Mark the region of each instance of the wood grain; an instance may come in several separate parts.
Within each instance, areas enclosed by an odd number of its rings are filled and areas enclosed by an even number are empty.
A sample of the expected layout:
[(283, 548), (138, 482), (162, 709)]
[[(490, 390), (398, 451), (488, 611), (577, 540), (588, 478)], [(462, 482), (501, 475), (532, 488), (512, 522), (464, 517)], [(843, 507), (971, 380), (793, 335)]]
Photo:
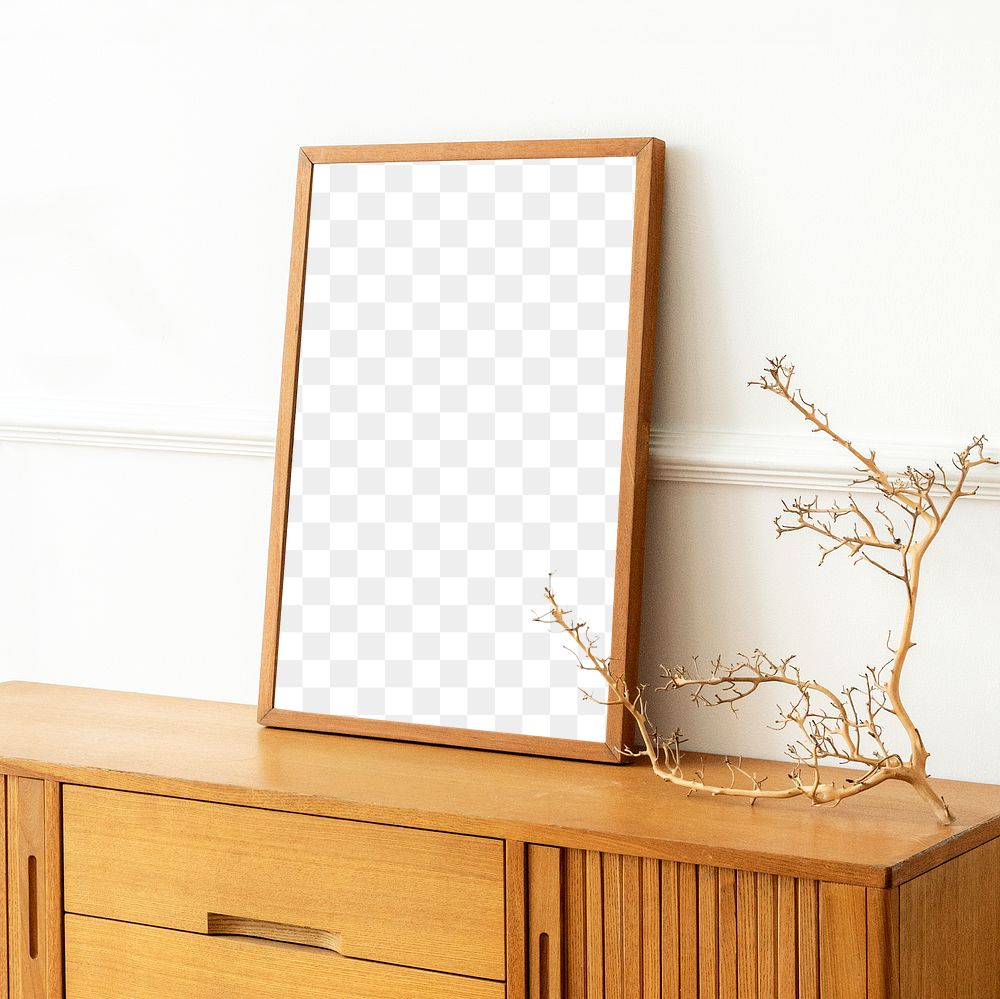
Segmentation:
[(563, 936), (561, 897), (562, 892), (560, 851), (554, 848), (531, 845), (527, 848), (528, 894), (528, 999), (559, 999), (562, 995), (562, 955)]
[(296, 403), (302, 314), (312, 186), (312, 162), (300, 151), (298, 161), (290, 264), (282, 363), (269, 540), (258, 708), (258, 720), (262, 720), (273, 706), (276, 677), (279, 627), (288, 503), (290, 486), (292, 441)]
[(64, 958), (63, 939), (62, 826), (62, 790), (59, 784), (46, 780), (43, 797), (45, 862), (44, 866), (45, 948), (47, 999), (62, 999), (64, 980), (63, 962)]
[(909, 882), (900, 889), (899, 905), (901, 994), (904, 999), (931, 997), (935, 999), (995, 999), (1000, 978), (1000, 947), (997, 942), (1000, 923), (1000, 841), (995, 841)]
[(697, 946), (699, 962), (698, 967), (698, 992), (700, 999), (717, 999), (719, 988), (718, 976), (720, 959), (719, 948), (719, 902), (718, 869), (700, 865), (697, 869), (698, 881), (698, 902), (699, 916)]
[(802, 880), (797, 884), (798, 902), (798, 999), (820, 999), (820, 946), (819, 885), (813, 880)]
[(635, 156), (651, 141), (649, 137), (633, 138), (493, 141), (335, 146), (306, 146), (300, 151), (313, 163), (410, 162), (447, 160), (473, 160), (492, 159), (553, 158)]
[(587, 999), (604, 999), (604, 902), (602, 855), (594, 851), (588, 851), (586, 855), (586, 914), (587, 936)]
[(798, 924), (797, 901), (797, 882), (792, 878), (782, 876), (778, 877), (778, 974), (777, 995), (778, 999), (797, 999), (798, 991)]
[(69, 912), (205, 933), (208, 912), (306, 927), (340, 935), (344, 955), (500, 980), (505, 979), (504, 866), (503, 845), (497, 841), (142, 795), (69, 786), (64, 789), (65, 908)]
[(0, 857), (3, 861), (4, 869), (2, 881), (4, 890), (4, 894), (0, 904), (0, 999), (9, 999), (8, 935), (8, 851), (7, 847), (8, 841), (7, 827), (8, 819), (8, 785), (14, 781), (4, 776), (0, 776)]
[(624, 996), (639, 999), (642, 995), (642, 918), (643, 910), (641, 868), (641, 858), (627, 856), (622, 859), (622, 866), (623, 988)]
[(217, 938), (68, 914), (65, 920), (67, 999), (106, 999), (110, 996), (137, 999), (220, 999), (238, 996), (242, 999), (400, 999), (504, 999), (503, 983), (351, 959), (316, 948), (230, 938)]
[[(88, 921), (116, 926), (108, 917), (163, 923), (177, 930), (158, 930), (201, 953), (205, 945), (232, 945), (230, 935), (260, 937), (242, 944), (285, 949), (290, 959), (302, 951), (349, 949), (330, 915), (337, 906), (352, 907), (371, 939), (392, 935), (383, 954), (419, 963), (427, 959), (413, 948), (412, 937), (430, 936), (432, 960), (454, 967), (456, 937), (475, 935), (473, 965), (487, 952), (494, 980), (464, 978), (435, 972), (432, 986), (495, 989), (509, 978), (508, 999), (525, 999), (525, 939), (542, 925), (549, 939), (545, 985), (535, 999), (637, 999), (748, 995), (792, 999), (993, 999), (1000, 974), (1000, 839), (960, 853), (898, 888), (885, 889), (601, 850), (507, 841), (291, 813), (259, 807), (272, 793), (254, 799), (251, 807), (74, 786), (63, 788), (36, 762), (4, 758), (6, 796), (0, 794), (0, 835), (6, 839), (9, 887), (10, 994), (18, 999), (59, 999), (62, 990), (61, 831), (65, 830), (66, 907), (88, 909)], [(357, 972), (371, 966), (343, 995), (389, 995), (401, 982), (383, 978), (384, 963), (343, 959)], [(134, 723), (134, 696), (114, 695), (123, 711), (100, 730), (104, 742), (115, 741)], [(169, 726), (178, 706), (209, 719), (226, 706), (137, 698), (165, 708), (161, 724)], [(608, 773), (576, 762), (525, 761), (565, 771), (552, 796), (568, 793), (567, 772)], [(247, 759), (212, 758), (226, 743), (202, 739), (205, 767), (245, 767)], [(69, 720), (38, 715), (35, 736), (48, 743)], [(165, 975), (157, 936), (137, 976)], [(383, 896), (390, 895), (409, 916), (386, 933)], [(233, 994), (226, 980), (208, 978), (197, 998)], [(343, 763), (315, 756), (319, 780), (330, 780)], [(503, 773), (492, 767), (494, 801), (507, 805)], [(73, 752), (94, 752), (78, 719)], [(0, 685), (0, 723), (11, 686), (32, 693), (35, 685)], [(0, 738), (17, 738), (23, 716), (12, 715)], [(536, 809), (551, 808), (543, 787), (534, 784)], [(84, 986), (76, 963), (67, 995)], [(614, 771), (620, 795), (633, 770)], [(591, 816), (606, 808), (591, 786)], [(296, 735), (254, 730), (261, 740)], [(452, 773), (452, 786), (464, 787), (468, 775)], [(442, 907), (428, 920), (418, 904)], [(183, 764), (183, 741), (175, 730), (177, 757)], [(265, 899), (252, 910), (232, 903)], [(608, 838), (593, 832), (586, 842), (603, 844)], [(432, 747), (404, 747), (423, 757)], [(128, 752), (145, 751), (138, 736)], [(440, 751), (460, 762), (469, 754)], [(494, 915), (484, 920), (481, 897)], [(909, 870), (927, 861), (907, 858)], [(155, 783), (175, 791), (168, 777)], [(202, 987), (185, 977), (184, 988)]]
[(563, 987), (565, 999), (586, 999), (587, 965), (587, 906), (586, 891), (587, 887), (586, 858), (583, 851), (575, 850), (562, 851), (563, 919)]
[(900, 999), (899, 933), (900, 917), (900, 889), (870, 889), (866, 889), (867, 916), (868, 999)]
[(680, 967), (680, 999), (699, 999), (699, 985), (698, 980), (700, 959), (698, 942), (699, 919), (697, 866), (689, 864), (680, 864), (678, 874), (678, 924)]
[(719, 999), (738, 999), (738, 936), (736, 871), (724, 868), (718, 872), (719, 886)]
[(777, 992), (778, 938), (777, 911), (778, 913), (777, 880), (775, 875), (757, 874), (757, 932), (758, 994), (761, 999), (775, 999)]
[(483, 750), (498, 750), (525, 755), (554, 757), (601, 763), (628, 763), (605, 742), (587, 742), (555, 737), (491, 732), (444, 726), (347, 716), (314, 714), (273, 708), (260, 716), (261, 723), (273, 728), (302, 729), (319, 732)]
[(678, 864), (665, 861), (661, 863), (661, 974), (662, 996), (666, 999), (677, 999), (680, 993), (680, 868)]
[[(664, 142), (653, 138), (637, 152), (631, 278), (616, 556), (611, 657), (625, 676), (629, 687), (636, 686), (642, 601), (650, 424), (656, 339), (655, 335), (658, 306), (665, 152)], [(633, 719), (620, 704), (608, 708), (607, 743), (612, 746), (631, 745), (635, 736)]]
[(737, 946), (738, 992), (739, 999), (758, 999), (757, 985), (758, 981), (757, 906), (756, 876), (753, 871), (738, 870), (737, 875)]
[[(790, 802), (761, 803), (749, 810), (740, 802), (686, 795), (661, 783), (645, 766), (606, 768), (577, 762), (501, 755), (430, 746), (257, 728), (252, 707), (23, 683), (0, 684), (0, 770), (24, 776), (227, 803), (727, 867), (882, 888), (907, 881), (1000, 835), (1000, 787), (937, 781), (959, 818), (954, 826), (943, 828), (928, 820), (924, 804), (906, 787), (882, 786), (831, 811)], [(749, 761), (756, 771), (779, 780), (787, 764)]]
[(642, 999), (661, 999), (661, 875), (659, 862), (649, 858), (641, 858), (642, 894), (641, 946), (642, 956)]
[[(562, 999), (840, 999), (900, 999), (883, 984), (891, 974), (891, 945), (884, 938), (893, 928), (892, 899), (897, 891), (791, 879), (753, 872), (601, 853), (531, 847), (539, 856), (533, 890), (529, 894), (530, 943), (533, 948), (540, 928), (550, 927), (550, 939), (561, 935)], [(544, 995), (538, 988), (530, 994), (537, 999)]]
[(563, 999), (872, 999), (993, 999), (1000, 970), (1000, 844), (998, 840), (897, 889), (877, 889), (700, 866), (592, 852), (563, 851), (561, 868), (549, 848), (541, 848), (545, 868), (528, 903), (542, 915), (529, 925), (555, 927), (562, 918)]
[[(561, 872), (561, 900), (542, 900), (542, 907), (560, 904), (562, 919), (562, 999), (661, 999), (662, 870), (659, 860), (572, 850), (563, 850)], [(676, 960), (677, 939), (671, 938)], [(676, 899), (671, 910), (676, 915)]]
[(343, 942), (339, 934), (325, 930), (225, 914), (208, 913), (206, 933), (210, 936), (238, 936), (274, 942), (280, 942), (321, 948), (339, 954), (343, 952)]
[(527, 999), (527, 875), (526, 844), (518, 841), (506, 841), (505, 847), (506, 956), (507, 999)]
[(63, 993), (60, 876), (58, 807), (58, 786), (41, 780), (18, 777), (7, 780), (7, 879), (9, 990), (15, 999), (61, 999)]
[(606, 999), (627, 999), (624, 976), (624, 927), (623, 904), (623, 857), (613, 854), (604, 854), (602, 858), (604, 898), (603, 903), (604, 944), (604, 983)]
[(820, 993), (824, 999), (848, 999), (855, 996), (865, 996), (867, 992), (867, 901), (864, 887), (824, 883), (819, 886)]
[(18, 999), (46, 999), (46, 971), (44, 954), (39, 948), (39, 914), (42, 910), (40, 891), (44, 881), (44, 781), (16, 777), (8, 779), (7, 896), (9, 919), (9, 960), (10, 992)]

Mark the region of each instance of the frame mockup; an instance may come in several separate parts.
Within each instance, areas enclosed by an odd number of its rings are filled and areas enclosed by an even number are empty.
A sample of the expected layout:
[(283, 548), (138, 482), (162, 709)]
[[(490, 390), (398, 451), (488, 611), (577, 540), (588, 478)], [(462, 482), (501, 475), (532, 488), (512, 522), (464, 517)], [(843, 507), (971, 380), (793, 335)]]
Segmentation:
[[(583, 164), (585, 170), (596, 164), (628, 164), (634, 188), (630, 234), (631, 258), (622, 310), (623, 397), (618, 404), (622, 410), (611, 418), (620, 421), (620, 469), (613, 469), (617, 482), (617, 528), (610, 521), (607, 526), (612, 532), (613, 598), (607, 611), (611, 637), (610, 656), (618, 671), (623, 672), (630, 687), (636, 685), (642, 588), (649, 430), (659, 269), (665, 146), (656, 138), (489, 142), (371, 146), (307, 147), (300, 150), (281, 383), (266, 593), (258, 720), (265, 726), (395, 739), (606, 762), (621, 761), (620, 747), (631, 744), (633, 733), (630, 717), (620, 704), (603, 707), (603, 738), (583, 738), (451, 724), (431, 724), (408, 720), (409, 714), (390, 708), (382, 698), (376, 717), (351, 712), (337, 713), (337, 690), (331, 692), (329, 710), (310, 710), (309, 694), (297, 693), (301, 709), (281, 706), (281, 669), (294, 678), (285, 677), (285, 686), (307, 687), (314, 682), (303, 679), (299, 657), (304, 647), (314, 662), (322, 664), (324, 656), (343, 661), (343, 667), (356, 673), (360, 662), (357, 616), (349, 606), (327, 629), (328, 616), (312, 614), (314, 609), (325, 612), (324, 601), (330, 603), (330, 587), (315, 579), (303, 585), (301, 567), (304, 558), (316, 565), (314, 547), (321, 549), (326, 564), (342, 555), (344, 563), (355, 563), (358, 553), (333, 543), (330, 556), (329, 528), (337, 529), (339, 513), (333, 511), (325, 524), (324, 515), (302, 514), (305, 502), (311, 510), (348, 511), (344, 516), (358, 518), (357, 506), (372, 506), (363, 492), (352, 495), (343, 487), (335, 503), (317, 507), (308, 493), (303, 499), (303, 481), (321, 497), (328, 491), (331, 477), (342, 480), (358, 473), (350, 464), (369, 442), (361, 431), (354, 432), (360, 419), (373, 431), (367, 436), (387, 436), (385, 420), (401, 407), (393, 400), (403, 400), (404, 407), (421, 386), (418, 381), (398, 385), (398, 393), (385, 404), (385, 415), (371, 410), (349, 412), (352, 401), (357, 398), (356, 386), (342, 380), (358, 371), (375, 372), (377, 381), (392, 364), (409, 364), (401, 370), (412, 372), (414, 365), (426, 364), (420, 371), (437, 370), (426, 366), (427, 358), (414, 360), (407, 338), (417, 338), (385, 318), (395, 299), (390, 288), (385, 301), (363, 306), (342, 304), (357, 295), (358, 282), (371, 282), (370, 261), (380, 268), (375, 288), (385, 288), (384, 261), (400, 244), (393, 232), (409, 240), (412, 229), (387, 220), (386, 205), (401, 190), (411, 206), (420, 197), (436, 214), (455, 189), (472, 177), (469, 195), (462, 187), (463, 202), (448, 202), (469, 206), (471, 226), (488, 225), (477, 233), (499, 231), (502, 225), (489, 214), (504, 195), (481, 188), (502, 176), (520, 183), (518, 170), (535, 177), (543, 177), (539, 171), (563, 164)], [(412, 509), (412, 485), (386, 500), (385, 474), (391, 463), (385, 458), (385, 468), (363, 470), (367, 482), (378, 482), (378, 502), (395, 504), (396, 508)], [(377, 602), (386, 602), (385, 580), (351, 579), (346, 587), (341, 580), (331, 579), (344, 604), (343, 593), (357, 593), (359, 586)], [(358, 219), (338, 219), (330, 204), (345, 204), (343, 197), (352, 205), (363, 203), (379, 213), (374, 229), (365, 215)], [(307, 289), (309, 280), (327, 282), (313, 287), (330, 288), (330, 306), (309, 303)], [(449, 339), (440, 341), (450, 356), (463, 337), (473, 338), (476, 327), (471, 321), (467, 332), (435, 334)], [(364, 634), (360, 637), (366, 648), (377, 647), (382, 658), (391, 658), (385, 649), (386, 634)], [(328, 385), (328, 397), (337, 401), (329, 413), (322, 412), (323, 381), (331, 370), (342, 381)], [(450, 305), (446, 295), (441, 305), (431, 304), (430, 325), (448, 329), (440, 313)], [(332, 425), (342, 417), (353, 430), (330, 442), (326, 420)], [(435, 214), (434, 224), (462, 236), (464, 219), (440, 222)], [(461, 456), (476, 449), (468, 441), (451, 442), (449, 454)], [(544, 611), (542, 589), (547, 579), (531, 577), (524, 586), (538, 585), (537, 610)], [(487, 252), (476, 259), (491, 266), (506, 244), (498, 243), (499, 249), (486, 248)], [(362, 356), (361, 360), (349, 355), (361, 350), (362, 355), (373, 341), (382, 344), (378, 357)], [(316, 435), (331, 456), (329, 467), (322, 469), (323, 451), (315, 448), (309, 434)], [(374, 547), (386, 546), (384, 525), (366, 533), (378, 539)], [(356, 538), (368, 528), (352, 523), (351, 542), (363, 548), (366, 544)], [(391, 674), (391, 665), (401, 669), (407, 664), (380, 663), (377, 676), (381, 678)], [(465, 282), (459, 274), (457, 287), (464, 290), (480, 271), (473, 270)], [(349, 636), (341, 642), (337, 622), (348, 621)], [(329, 357), (317, 356), (316, 343), (321, 351), (327, 349), (321, 336), (330, 340)], [(425, 185), (442, 182), (444, 194), (438, 196)], [(286, 605), (282, 625), (283, 593), (287, 601), (294, 592), (297, 606)], [(508, 398), (520, 399), (518, 386), (507, 385)], [(312, 351), (303, 352), (303, 333), (312, 338)], [(296, 550), (286, 551), (290, 538), (290, 511)], [(378, 383), (376, 401), (393, 390)], [(368, 164), (385, 165), (385, 173), (372, 174)], [(376, 340), (366, 340), (365, 330), (377, 327)], [(502, 307), (488, 302), (486, 316), (491, 316)], [(321, 235), (319, 225), (334, 231), (333, 239)], [(412, 695), (392, 703), (413, 705)], [(490, 378), (490, 368), (481, 366), (474, 369)], [(430, 524), (429, 537), (439, 539), (440, 533)], [(386, 192), (370, 188), (386, 180)], [(441, 609), (436, 607), (428, 613), (437, 621)], [(490, 491), (493, 480), (486, 475), (485, 493)], [(382, 439), (376, 441), (381, 456), (386, 445)], [(340, 309), (340, 318), (329, 319), (330, 312)], [(446, 719), (448, 710), (437, 707), (436, 712)], [(543, 631), (542, 625), (526, 622), (526, 626)], [(588, 606), (579, 606), (580, 616), (586, 617)], [(499, 181), (498, 192), (506, 191), (506, 181)], [(558, 596), (560, 580), (558, 574), (553, 583)], [(371, 620), (385, 620), (382, 609)], [(532, 377), (546, 370), (535, 365)], [(424, 428), (437, 426), (425, 417)], [(362, 309), (368, 309), (364, 319), (356, 319)], [(303, 597), (304, 585), (313, 587), (307, 591), (308, 601)], [(349, 703), (361, 703), (353, 692)], [(341, 565), (332, 575), (344, 576)], [(310, 243), (310, 219), (315, 230)], [(402, 441), (402, 454), (411, 453)], [(385, 560), (385, 552), (379, 548), (378, 557)], [(303, 603), (308, 621), (303, 625)], [(374, 241), (364, 234), (375, 232)], [(441, 171), (428, 176), (427, 169)], [(593, 372), (599, 358), (587, 370)], [(417, 324), (413, 330), (430, 328)], [(560, 176), (572, 178), (564, 169)], [(535, 336), (547, 335), (548, 331), (540, 331)], [(344, 337), (334, 343), (333, 335)], [(411, 289), (404, 279), (402, 288)], [(509, 446), (506, 453), (517, 455)], [(329, 324), (335, 333), (326, 333)], [(285, 642), (284, 654), (278, 646)]]

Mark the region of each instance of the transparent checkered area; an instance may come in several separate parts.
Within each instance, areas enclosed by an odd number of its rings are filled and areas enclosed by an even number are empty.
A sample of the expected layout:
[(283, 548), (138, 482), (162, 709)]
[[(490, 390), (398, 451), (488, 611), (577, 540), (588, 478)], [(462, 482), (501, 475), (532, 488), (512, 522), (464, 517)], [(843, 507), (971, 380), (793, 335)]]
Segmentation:
[(605, 739), (606, 708), (582, 698), (580, 686), (605, 694), (562, 647), (564, 637), (534, 621), (550, 571), (561, 603), (580, 610), (609, 649), (616, 545), (635, 174), (633, 158), (317, 165), (314, 170), (277, 674), (277, 708), (594, 741)]

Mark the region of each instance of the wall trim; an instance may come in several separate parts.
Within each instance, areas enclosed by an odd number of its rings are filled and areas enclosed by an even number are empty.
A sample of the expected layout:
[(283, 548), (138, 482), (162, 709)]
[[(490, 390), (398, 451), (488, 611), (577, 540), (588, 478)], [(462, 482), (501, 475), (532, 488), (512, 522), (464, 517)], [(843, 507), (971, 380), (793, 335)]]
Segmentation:
[[(794, 492), (846, 492), (855, 477), (849, 458), (838, 446), (806, 431), (798, 434), (752, 434), (696, 431), (676, 432), (653, 429), (650, 436), (650, 478), (656, 480), (691, 483), (726, 484), (780, 488)], [(895, 472), (903, 471), (909, 463), (928, 468), (937, 462), (950, 469), (954, 448), (938, 444), (870, 441), (884, 467)], [(994, 467), (983, 467), (975, 479), (980, 486), (979, 498), (1000, 499), (1000, 470)], [(868, 487), (854, 487), (856, 491), (875, 491)]]
[[(129, 401), (99, 404), (84, 400), (7, 397), (0, 401), (0, 441), (145, 450), (273, 458), (276, 411), (265, 409), (167, 405)], [(805, 432), (794, 434), (760, 434), (653, 430), (650, 436), (650, 478), (655, 481), (771, 487), (793, 492), (844, 492), (852, 479), (852, 469), (836, 445)], [(900, 471), (911, 461), (926, 465), (939, 461), (949, 468), (952, 449), (938, 444), (874, 441), (870, 443), (889, 468)], [(980, 498), (1000, 500), (1000, 469), (986, 468), (979, 474)]]
[(272, 458), (277, 417), (275, 411), (248, 408), (172, 405), (128, 401), (100, 403), (74, 399), (12, 398), (0, 399), (0, 441), (244, 456)]

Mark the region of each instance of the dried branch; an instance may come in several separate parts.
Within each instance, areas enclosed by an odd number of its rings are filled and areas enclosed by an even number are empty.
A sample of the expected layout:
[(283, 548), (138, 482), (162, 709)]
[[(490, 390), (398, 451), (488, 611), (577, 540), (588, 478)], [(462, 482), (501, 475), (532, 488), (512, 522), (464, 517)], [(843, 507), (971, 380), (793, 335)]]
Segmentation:
[[(816, 805), (835, 804), (890, 779), (906, 782), (927, 802), (944, 825), (954, 821), (951, 812), (929, 783), (926, 766), (929, 753), (900, 696), (900, 683), (909, 650), (914, 647), (913, 631), (924, 556), (959, 499), (976, 494), (967, 481), (977, 467), (999, 463), (985, 453), (986, 437), (978, 436), (954, 456), (951, 472), (938, 465), (925, 470), (912, 467), (894, 476), (879, 464), (875, 451), (860, 449), (833, 429), (830, 418), (793, 385), (795, 368), (782, 357), (769, 359), (763, 375), (750, 383), (781, 397), (811, 424), (812, 432), (824, 434), (851, 455), (861, 476), (854, 484), (871, 483), (882, 497), (870, 511), (863, 508), (850, 493), (845, 503), (821, 504), (818, 498), (786, 501), (774, 522), (778, 537), (802, 531), (820, 536), (820, 565), (836, 552), (843, 552), (856, 564), (868, 564), (904, 585), (904, 612), (898, 643), (888, 645), (892, 657), (880, 667), (867, 667), (860, 685), (837, 692), (802, 675), (794, 657), (775, 659), (759, 649), (728, 664), (717, 657), (707, 675), (681, 667), (660, 670), (664, 683), (651, 692), (686, 689), (697, 705), (732, 708), (764, 686), (788, 687), (793, 700), (780, 711), (774, 727), (794, 734), (786, 750), (794, 764), (786, 787), (764, 788), (764, 779), (745, 769), (741, 761), (724, 760), (728, 783), (707, 781), (703, 765), (686, 771), (680, 730), (662, 738), (648, 718), (646, 686), (631, 690), (608, 658), (601, 657), (591, 632), (558, 603), (550, 585), (544, 590), (549, 609), (535, 620), (559, 627), (570, 639), (568, 647), (582, 669), (598, 673), (608, 686), (608, 704), (622, 704), (635, 721), (643, 743), (643, 751), (624, 750), (630, 754), (647, 756), (659, 778), (693, 793), (734, 796), (750, 799), (806, 797)], [(910, 748), (907, 758), (889, 748), (884, 724), (891, 717), (903, 729)], [(863, 768), (841, 781), (822, 780), (821, 767), (832, 762)], [(892, 503), (895, 518), (881, 503)]]

